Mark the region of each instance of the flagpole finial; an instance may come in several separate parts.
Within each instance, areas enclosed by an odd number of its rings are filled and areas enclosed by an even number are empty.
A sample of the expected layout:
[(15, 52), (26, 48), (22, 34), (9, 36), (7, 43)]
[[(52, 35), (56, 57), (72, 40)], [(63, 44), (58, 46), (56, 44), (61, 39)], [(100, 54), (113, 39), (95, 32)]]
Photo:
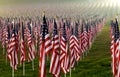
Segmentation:
[(55, 16), (54, 19), (57, 19), (57, 16)]
[(42, 16), (43, 18), (45, 15), (45, 11), (43, 11)]

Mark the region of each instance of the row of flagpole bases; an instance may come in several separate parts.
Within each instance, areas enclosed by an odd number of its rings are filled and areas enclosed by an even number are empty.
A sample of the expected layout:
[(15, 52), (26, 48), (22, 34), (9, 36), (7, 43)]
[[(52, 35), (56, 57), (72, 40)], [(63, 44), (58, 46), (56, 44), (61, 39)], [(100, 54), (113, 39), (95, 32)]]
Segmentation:
[[(82, 54), (81, 58), (80, 58), (81, 60), (84, 59), (85, 56), (87, 56), (88, 53), (89, 53), (89, 49), (87, 51)], [(23, 62), (23, 76), (25, 76), (25, 62)], [(32, 60), (32, 69), (34, 71), (34, 60)], [(14, 68), (12, 69), (12, 77), (14, 77)], [(3, 47), (3, 56), (5, 54), (5, 47)], [(7, 53), (6, 53), (6, 65), (7, 65), (7, 61), (8, 59), (7, 59)], [(72, 72), (72, 69), (70, 68), (70, 77), (71, 77), (71, 72)], [(66, 74), (63, 76), (66, 77)], [(49, 60), (47, 56), (47, 60)], [(37, 50), (37, 47), (36, 47), (36, 50)], [(77, 65), (78, 65), (78, 62), (77, 62)], [(75, 67), (74, 67), (74, 70), (75, 70)], [(37, 46), (37, 45), (36, 45)], [(90, 47), (91, 48), (91, 47)], [(20, 65), (21, 66), (21, 65)]]
[[(3, 47), (3, 55), (6, 55), (6, 66), (8, 62), (7, 61), (9, 60), (7, 59), (7, 53), (5, 54), (5, 47)], [(25, 76), (25, 62), (23, 62), (23, 76)], [(34, 60), (32, 60), (32, 69), (34, 71)], [(14, 68), (12, 68), (12, 77), (14, 77)], [(36, 50), (37, 50), (37, 47), (36, 47)], [(20, 65), (21, 66), (21, 64)], [(36, 45), (37, 46), (37, 45)], [(13, 62), (14, 62), (14, 61)], [(14, 63), (13, 64), (14, 64)]]
[[(89, 49), (83, 53), (80, 59), (81, 59), (81, 60), (85, 58), (85, 56), (87, 56), (89, 52), (90, 48), (91, 50), (91, 44), (89, 48)], [(23, 76), (25, 76), (25, 63), (23, 61)], [(34, 60), (32, 60), (32, 69), (34, 72)], [(14, 77), (14, 67), (12, 70), (12, 77)], [(3, 55), (5, 55), (5, 47), (3, 47)], [(71, 75), (72, 70), (70, 66), (70, 77), (71, 77), (72, 73)], [(6, 66), (7, 64), (7, 52), (6, 54)], [(38, 47), (36, 43), (36, 52), (38, 50), (37, 47)], [(64, 77), (66, 77), (66, 74), (64, 74)], [(94, 41), (94, 40), (96, 37), (93, 39), (93, 43)], [(47, 60), (50, 60), (48, 58), (47, 56)], [(77, 64), (78, 66), (78, 61)], [(74, 69), (75, 71), (75, 66)]]

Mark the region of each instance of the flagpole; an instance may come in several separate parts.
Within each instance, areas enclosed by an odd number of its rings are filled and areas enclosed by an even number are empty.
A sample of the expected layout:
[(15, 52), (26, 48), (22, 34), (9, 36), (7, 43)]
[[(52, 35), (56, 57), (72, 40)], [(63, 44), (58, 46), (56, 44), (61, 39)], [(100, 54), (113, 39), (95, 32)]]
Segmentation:
[(77, 62), (77, 67), (78, 65), (78, 60)]
[(66, 77), (66, 73), (63, 75)]
[(72, 72), (71, 68), (71, 64), (70, 67), (70, 77), (71, 77), (71, 72)]
[(71, 61), (70, 63), (70, 77), (71, 77)]
[(7, 51), (6, 53), (6, 66), (7, 64)]
[(3, 56), (5, 53), (5, 47), (3, 45)]
[(32, 61), (32, 68), (34, 72), (34, 58)]
[(25, 63), (23, 61), (23, 76), (25, 76)]
[(82, 57), (83, 55), (83, 60), (84, 58), (84, 53), (86, 52), (83, 52)]
[(12, 66), (12, 77), (14, 77), (14, 68)]
[[(71, 77), (71, 61), (70, 63), (70, 77)], [(69, 54), (71, 55), (71, 53)], [(71, 60), (71, 56), (70, 57)]]
[[(36, 43), (36, 54), (37, 52), (37, 41)], [(36, 39), (37, 39), (37, 38), (36, 37)]]
[(86, 49), (86, 57), (87, 55), (88, 49), (87, 51)]

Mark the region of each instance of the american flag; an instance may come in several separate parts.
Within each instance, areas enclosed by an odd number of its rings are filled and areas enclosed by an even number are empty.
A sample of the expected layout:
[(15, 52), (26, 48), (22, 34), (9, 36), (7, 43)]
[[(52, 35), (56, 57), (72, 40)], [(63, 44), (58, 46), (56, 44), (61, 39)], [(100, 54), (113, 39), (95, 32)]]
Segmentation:
[(16, 48), (16, 49), (17, 54), (19, 50), (19, 46), (20, 42), (19, 43), (20, 38), (19, 40), (20, 34), (18, 34), (19, 32), (19, 25), (18, 22), (17, 24), (15, 20), (15, 26), (14, 24), (16, 35), (16, 46), (15, 44)]
[(120, 72), (118, 68), (120, 66), (119, 59), (119, 29), (117, 19), (116, 19), (113, 25), (114, 27), (113, 28), (112, 39), (111, 46), (112, 60), (112, 70), (114, 77), (116, 77), (118, 74), (118, 77), (119, 77), (119, 74)]
[(67, 72), (66, 66), (68, 66), (66, 64), (67, 60), (66, 62), (67, 50), (67, 40), (66, 35), (65, 24), (64, 22), (63, 29), (63, 33), (61, 37), (61, 38), (60, 42), (61, 40), (60, 46), (61, 50), (60, 55), (60, 61), (62, 70), (64, 73), (68, 73)]
[(46, 77), (46, 54), (50, 52), (52, 47), (51, 46), (51, 42), (50, 37), (48, 32), (48, 28), (45, 16), (45, 14), (43, 18), (42, 32), (42, 40), (40, 50), (40, 58), (39, 62), (40, 72), (39, 70), (40, 74), (39, 77)]
[(2, 43), (2, 27), (0, 30), (0, 40)]
[(84, 28), (83, 24), (84, 25), (83, 23), (81, 27), (80, 40), (80, 46), (82, 53), (85, 51), (85, 47), (84, 43), (85, 43), (84, 37), (84, 33), (83, 26)]
[(29, 48), (28, 57), (28, 61), (33, 61), (31, 60), (35, 59), (35, 47), (32, 41), (32, 40), (31, 27), (29, 22), (28, 25), (27, 33), (28, 43), (28, 50)]
[(22, 21), (21, 31), (21, 35), (20, 48), (21, 52), (20, 57), (20, 63), (22, 64), (26, 59), (26, 51), (24, 38), (24, 30), (23, 23)]
[(110, 37), (112, 40), (112, 36), (114, 31), (114, 25), (113, 20), (111, 20), (110, 25)]
[(5, 37), (6, 48), (8, 45), (8, 30), (7, 32), (8, 29), (6, 25)]
[(11, 36), (9, 46), (8, 55), (8, 59), (9, 57), (11, 67), (16, 70), (17, 68), (18, 60), (16, 48), (16, 36), (14, 27), (13, 26), (12, 38)]
[(48, 27), (47, 22), (45, 17), (43, 17), (43, 24), (42, 28), (44, 25), (44, 23), (46, 23), (45, 30), (45, 36), (41, 38), (44, 38), (45, 40), (45, 53), (47, 54), (51, 52), (52, 48), (50, 36), (48, 29)]
[[(119, 48), (118, 57), (118, 68), (117, 77), (120, 77), (120, 46), (119, 44)], [(119, 43), (120, 45), (120, 40)]]
[(9, 25), (7, 27), (7, 34), (8, 32), (7, 36), (6, 41), (7, 39), (7, 50), (6, 48), (7, 52), (7, 57), (10, 58), (8, 57), (9, 49), (10, 45), (9, 47), (10, 43), (10, 37), (11, 37)]
[(88, 48), (88, 41), (89, 43), (88, 37), (87, 26), (85, 26), (84, 29), (84, 42), (85, 50), (89, 49)]
[(59, 46), (59, 39), (57, 29), (57, 25), (55, 19), (54, 20), (54, 24), (53, 37), (53, 41), (52, 39), (53, 42), (52, 53), (50, 65), (50, 74), (51, 72), (54, 76), (58, 77), (60, 74), (60, 59)]
[(114, 24), (112, 20), (111, 22), (110, 33), (111, 43), (110, 52), (112, 56), (112, 52), (114, 51), (114, 33), (115, 35), (114, 31), (115, 33), (114, 28)]
[(35, 44), (39, 43), (38, 42), (38, 29), (37, 25), (35, 25), (34, 30), (35, 40)]
[(40, 51), (42, 42), (42, 25), (40, 25), (39, 27), (38, 25), (38, 30), (39, 36), (38, 34), (39, 38), (39, 45), (38, 43), (39, 47), (38, 55), (40, 55)]
[(2, 43), (3, 49), (5, 46), (5, 40), (6, 30), (5, 25), (3, 25), (2, 30)]
[(68, 20), (67, 19), (66, 24), (67, 28), (66, 29), (67, 38), (69, 41), (70, 36), (70, 32), (71, 30), (70, 25), (70, 21)]
[(79, 36), (78, 29), (78, 25), (76, 23), (75, 27), (75, 31), (74, 42), (75, 43), (74, 46), (75, 53), (75, 57), (77, 61), (80, 59), (80, 55), (82, 51), (80, 49), (79, 42), (78, 37), (79, 39), (78, 34)]
[[(116, 64), (114, 68), (115, 68), (119, 69), (117, 67), (119, 66), (118, 62), (119, 64), (119, 50), (120, 52), (119, 47), (119, 29), (117, 19), (115, 19), (115, 29), (114, 42), (115, 42), (114, 53), (115, 53), (114, 58), (115, 64)], [(120, 73), (120, 71), (118, 71), (118, 69), (116, 74), (116, 70), (115, 69), (114, 75), (114, 77), (117, 73)]]
[(88, 32), (89, 38), (88, 36), (89, 40), (89, 46), (88, 44), (89, 48), (90, 48), (92, 44), (92, 36), (91, 25), (89, 25), (89, 28)]
[(94, 26), (92, 24), (91, 29), (91, 41), (93, 41), (95, 36)]
[(87, 35), (89, 36), (87, 36), (88, 40), (87, 45), (87, 49), (89, 49), (90, 45), (90, 37), (91, 39), (90, 32), (91, 34), (90, 29), (90, 23), (88, 22), (86, 26)]
[(74, 38), (73, 31), (73, 27), (72, 30), (72, 34), (71, 32), (72, 35), (70, 37), (70, 67), (73, 68), (75, 64), (75, 58), (74, 45)]
[(115, 67), (116, 61), (114, 49), (114, 35), (112, 35), (112, 38), (110, 50), (112, 59), (112, 64), (111, 62), (112, 66), (112, 71), (115, 76), (116, 69), (116, 65)]

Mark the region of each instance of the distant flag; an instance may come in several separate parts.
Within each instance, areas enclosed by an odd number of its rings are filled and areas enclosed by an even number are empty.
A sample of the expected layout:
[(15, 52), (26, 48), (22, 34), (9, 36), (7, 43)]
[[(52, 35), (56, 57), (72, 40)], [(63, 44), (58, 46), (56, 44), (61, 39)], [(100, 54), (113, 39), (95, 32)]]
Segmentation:
[(111, 39), (114, 32), (114, 24), (113, 20), (111, 20), (110, 25), (110, 37)]
[(87, 26), (84, 26), (83, 30), (84, 28), (84, 40), (85, 52), (88, 48), (88, 37)]
[(52, 73), (55, 77), (59, 77), (60, 75), (60, 59), (59, 46), (59, 39), (57, 29), (57, 25), (55, 20), (54, 18), (54, 23), (53, 36), (53, 41), (52, 39), (53, 42), (52, 53), (50, 65), (50, 73)]
[(66, 24), (67, 27), (66, 30), (67, 39), (69, 40), (70, 36), (70, 33), (71, 29), (69, 21), (67, 19)]
[(38, 40), (38, 27), (35, 22), (34, 30), (35, 42), (37, 48)]
[(74, 37), (73, 32), (74, 34), (73, 29), (72, 27), (72, 32), (71, 33), (72, 35), (70, 37), (70, 68), (73, 68), (75, 64), (75, 60), (76, 62), (75, 58), (74, 45)]
[(20, 63), (22, 64), (26, 59), (26, 50), (24, 37), (24, 32), (23, 21), (22, 23), (21, 30), (21, 34), (20, 47), (21, 52), (20, 59)]
[(80, 59), (81, 50), (79, 44), (79, 42), (78, 37), (79, 39), (78, 34), (79, 36), (78, 29), (78, 25), (76, 23), (75, 28), (75, 32), (74, 41), (75, 45), (74, 43), (75, 47), (74, 45), (75, 55), (76, 53), (75, 57), (77, 61)]
[(67, 73), (66, 66), (66, 62), (67, 50), (66, 52), (67, 46), (67, 40), (66, 35), (65, 24), (64, 22), (63, 29), (63, 34), (62, 34), (60, 42), (61, 42), (60, 45), (61, 49), (60, 56), (60, 60), (62, 71), (65, 73)]
[(28, 55), (28, 61), (31, 61), (35, 59), (35, 48), (33, 44), (32, 40), (31, 27), (29, 23), (28, 24), (27, 34), (28, 46), (28, 50), (29, 48)]
[[(7, 28), (7, 34), (8, 32), (6, 40), (8, 41), (7, 46), (7, 54), (8, 56), (10, 46), (10, 36), (11, 38), (10, 29), (8, 25)], [(8, 57), (8, 58), (9, 58), (10, 57)]]
[(85, 44), (84, 35), (84, 29), (83, 31), (84, 27), (83, 29), (84, 25), (83, 23), (81, 27), (80, 40), (80, 46), (82, 53), (85, 51), (85, 47), (84, 42)]
[(13, 27), (12, 38), (11, 36), (9, 46), (8, 55), (8, 59), (9, 57), (11, 67), (16, 70), (17, 68), (18, 60), (16, 48), (16, 40), (15, 29)]
[(89, 44), (88, 42), (89, 49), (91, 47), (92, 41), (92, 36), (91, 25), (89, 25), (89, 29), (88, 32), (89, 38), (88, 36), (89, 40)]

